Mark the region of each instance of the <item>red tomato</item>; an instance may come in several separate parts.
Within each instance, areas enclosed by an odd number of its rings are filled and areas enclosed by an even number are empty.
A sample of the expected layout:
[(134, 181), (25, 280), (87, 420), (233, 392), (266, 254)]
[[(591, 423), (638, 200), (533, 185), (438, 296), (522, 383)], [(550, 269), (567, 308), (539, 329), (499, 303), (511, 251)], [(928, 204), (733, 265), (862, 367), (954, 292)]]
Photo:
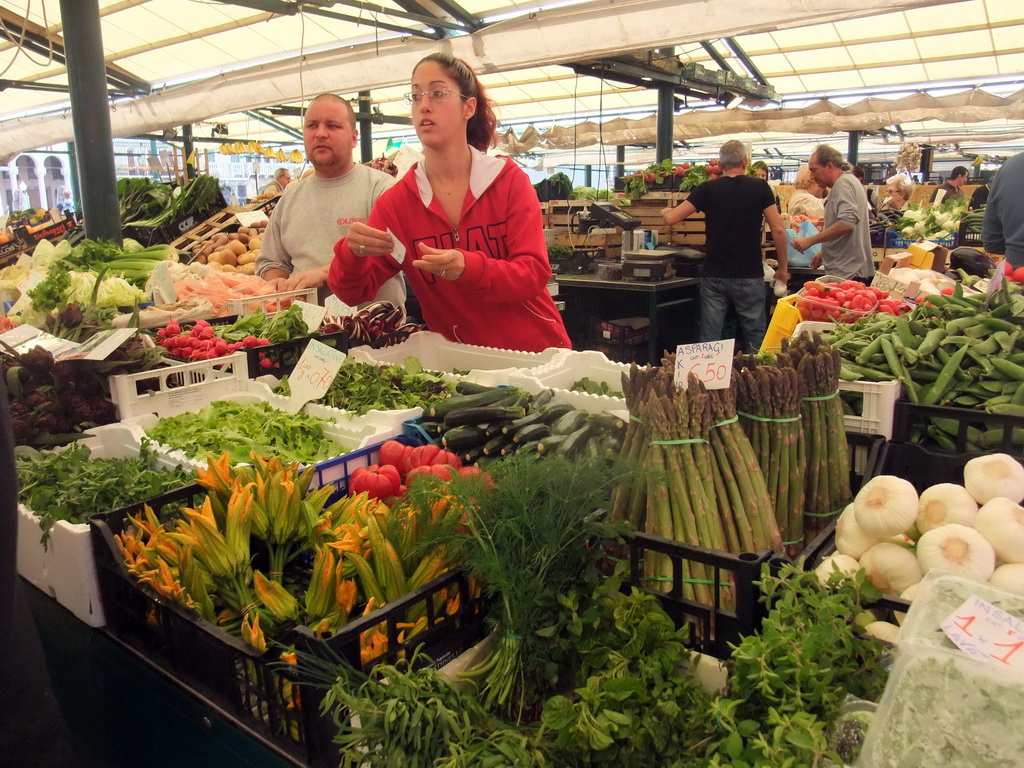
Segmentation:
[(954, 291), (953, 288), (946, 287), (941, 289), (940, 294), (948, 296), (952, 296)]
[(869, 287), (868, 290), (875, 299), (883, 299), (888, 298), (888, 292), (883, 290), (876, 287)]
[(406, 445), (395, 440), (389, 440), (382, 444), (379, 453), (379, 460), (380, 464), (394, 466), (402, 476), (407, 473), (409, 468), (408, 464), (409, 456), (414, 449), (413, 446)]
[(423, 465), (412, 468), (406, 476), (406, 482), (410, 485), (415, 482), (417, 478), (426, 475), (430, 475), (445, 481), (450, 480), (453, 474), (457, 469), (448, 465), (439, 464), (429, 466)]
[(395, 495), (402, 483), (398, 471), (392, 465), (373, 465), (358, 468), (352, 473), (349, 483), (349, 495), (356, 495), (365, 491), (372, 498), (383, 500)]
[(829, 292), (829, 297), (840, 304), (844, 304), (848, 297), (847, 292), (841, 289), (837, 289)]
[(1004, 274), (1008, 276), (1008, 277), (1012, 277), (1014, 270), (1012, 266), (1007, 260), (1003, 260), (1003, 266)]
[(1024, 283), (1024, 267), (1019, 267), (1014, 270), (1012, 278), (1013, 277), (1014, 282)]
[(458, 468), (462, 466), (461, 460), (453, 453), (431, 444), (414, 448), (410, 453), (408, 457), (408, 465), (410, 469), (421, 466), (444, 465), (448, 465)]

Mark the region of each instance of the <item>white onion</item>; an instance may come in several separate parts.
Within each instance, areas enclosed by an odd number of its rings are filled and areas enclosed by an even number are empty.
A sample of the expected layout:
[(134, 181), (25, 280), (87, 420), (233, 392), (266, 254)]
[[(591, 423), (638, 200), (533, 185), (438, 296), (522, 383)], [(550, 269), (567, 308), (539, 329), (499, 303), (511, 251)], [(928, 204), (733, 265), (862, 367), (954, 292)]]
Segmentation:
[(1024, 563), (1012, 563), (1001, 565), (995, 569), (989, 580), (991, 584), (1020, 594), (1024, 594)]
[(857, 522), (864, 533), (879, 538), (886, 538), (905, 532), (915, 523), (918, 510), (918, 494), (911, 483), (895, 476), (882, 475), (872, 479), (862, 487), (854, 500), (854, 510)]
[(975, 524), (977, 529), (993, 547), (1000, 561), (1004, 563), (1024, 563), (1024, 508), (1010, 499), (999, 497), (990, 500), (980, 508)]
[(980, 456), (970, 460), (964, 467), (964, 486), (981, 506), (998, 497), (1005, 497), (1016, 503), (1024, 501), (1024, 468), (1017, 459), (1005, 453), (997, 453)]
[(957, 523), (973, 527), (978, 510), (978, 504), (964, 486), (948, 483), (941, 483), (928, 488), (920, 495), (918, 514), (916, 520), (917, 528), (922, 534), (939, 526), (950, 523)]
[(878, 538), (868, 535), (862, 530), (857, 522), (853, 504), (852, 503), (843, 510), (836, 523), (835, 540), (837, 550), (842, 554), (847, 555), (855, 559), (860, 557), (867, 550), (879, 542)]
[(898, 639), (900, 628), (896, 625), (889, 622), (881, 621), (876, 621), (868, 624), (865, 628), (865, 632), (869, 635), (885, 642), (892, 644), (896, 644)]
[(815, 570), (820, 582), (824, 585), (828, 583), (830, 578), (837, 570), (846, 577), (854, 573), (861, 567), (855, 558), (841, 553), (835, 553), (826, 558)]
[(889, 542), (881, 542), (865, 552), (859, 563), (865, 570), (870, 581), (885, 594), (898, 595), (922, 579), (923, 575), (917, 558), (913, 552), (906, 548)]
[(917, 546), (917, 558), (925, 575), (934, 569), (986, 582), (995, 570), (995, 552), (992, 546), (978, 530), (956, 523), (950, 523), (931, 530), (922, 535)]

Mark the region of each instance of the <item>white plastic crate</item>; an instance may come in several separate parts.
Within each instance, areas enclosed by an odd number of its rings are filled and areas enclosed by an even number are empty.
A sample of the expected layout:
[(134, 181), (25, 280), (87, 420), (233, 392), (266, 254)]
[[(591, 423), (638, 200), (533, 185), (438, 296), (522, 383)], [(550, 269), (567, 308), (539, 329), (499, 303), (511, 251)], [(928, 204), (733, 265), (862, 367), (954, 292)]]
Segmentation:
[(318, 304), (318, 293), (317, 288), (313, 288), (294, 290), (258, 296), (227, 300), (224, 306), (223, 315), (248, 315), (259, 309), (266, 315), (272, 315), (291, 306), (294, 301), (301, 301), (312, 304)]
[[(89, 626), (104, 627), (105, 620), (97, 578), (89, 525), (57, 521), (52, 528), (46, 547), (41, 543), (42, 533), (39, 519), (33, 511), (19, 503), (17, 543), (17, 569), (19, 574), (38, 588), (51, 596)], [(126, 458), (139, 456), (139, 448), (123, 430), (99, 428), (79, 443), (90, 449), (92, 458)], [(157, 455), (151, 464), (155, 468), (173, 469), (179, 463)]]
[(840, 381), (839, 385), (840, 392), (857, 392), (863, 396), (862, 416), (844, 415), (844, 426), (847, 432), (882, 435), (888, 439), (892, 439), (895, 403), (901, 396), (901, 383), (896, 380), (886, 382)]
[(836, 324), (831, 322), (813, 321), (802, 321), (795, 326), (792, 336), (796, 338), (804, 334), (810, 335), (813, 332), (826, 333), (832, 330)]
[(469, 371), (465, 378), (476, 383), (493, 386), (507, 384), (509, 374), (522, 369), (534, 369), (549, 363), (560, 353), (566, 351), (558, 348), (550, 348), (539, 353), (525, 352), (462, 344), (449, 341), (440, 334), (429, 332), (417, 332), (400, 344), (375, 350), (367, 346), (354, 347), (348, 353), (357, 360), (382, 364), (400, 364), (408, 357), (416, 358), (426, 369), (440, 372)]
[(565, 403), (584, 411), (596, 413), (606, 411), (628, 420), (628, 411), (624, 398), (592, 394), (570, 390), (571, 385), (586, 375), (596, 381), (605, 381), (617, 390), (621, 390), (621, 373), (629, 370), (629, 365), (611, 361), (601, 353), (594, 351), (575, 352), (565, 350), (549, 364), (533, 370), (523, 370), (511, 372), (506, 383), (535, 395), (544, 389), (553, 389), (552, 403)]
[(238, 352), (215, 360), (186, 363), (155, 370), (109, 377), (112, 399), (122, 420), (148, 413), (166, 416), (200, 408), (213, 401), (234, 393), (248, 391), (248, 365), (245, 353)]

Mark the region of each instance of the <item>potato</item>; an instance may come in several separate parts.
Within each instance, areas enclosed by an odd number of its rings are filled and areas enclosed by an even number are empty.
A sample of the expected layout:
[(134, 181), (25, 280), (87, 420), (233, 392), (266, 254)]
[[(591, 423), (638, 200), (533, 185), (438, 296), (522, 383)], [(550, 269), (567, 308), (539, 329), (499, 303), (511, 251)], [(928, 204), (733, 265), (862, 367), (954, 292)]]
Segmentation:
[(232, 233), (228, 235), (228, 240), (229, 242), (233, 241), (237, 241), (239, 239), (239, 235), (236, 233)]
[(239, 271), (235, 265), (228, 264), (224, 264), (220, 266), (223, 272), (230, 272), (234, 273)]
[(204, 253), (200, 253), (195, 259), (196, 262), (203, 264), (208, 264), (208, 254)]
[(236, 257), (246, 252), (248, 249), (245, 244), (242, 243), (237, 240), (227, 242), (226, 250), (231, 251)]
[(237, 238), (239, 242), (245, 244), (249, 243), (250, 239), (249, 234), (245, 233), (239, 233)]
[(237, 265), (243, 265), (253, 263), (255, 263), (256, 253), (252, 252), (247, 252), (242, 254), (237, 257)]
[(240, 235), (247, 235), (251, 234), (249, 227), (244, 226), (240, 226), (236, 232)]
[(251, 275), (255, 275), (255, 265), (252, 263), (247, 263), (238, 267), (237, 271), (242, 274)]
[(218, 233), (211, 238), (211, 242), (218, 245), (228, 242), (228, 235), (222, 232)]
[(257, 250), (261, 248), (262, 241), (263, 237), (262, 235), (256, 235), (251, 237), (250, 238), (248, 244), (250, 250)]

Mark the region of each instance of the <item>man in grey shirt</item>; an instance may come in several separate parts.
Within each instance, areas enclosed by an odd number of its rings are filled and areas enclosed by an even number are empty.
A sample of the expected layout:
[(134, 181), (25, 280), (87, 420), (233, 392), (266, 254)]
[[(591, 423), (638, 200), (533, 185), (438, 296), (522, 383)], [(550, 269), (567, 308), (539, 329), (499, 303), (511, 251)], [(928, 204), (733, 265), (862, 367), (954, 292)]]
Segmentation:
[[(314, 170), (313, 174), (288, 185), (271, 216), (256, 264), (255, 273), (282, 291), (316, 287), (321, 304), (330, 293), (326, 280), (333, 254), (334, 245), (346, 234), (352, 221), (365, 221), (377, 198), (396, 182), (391, 176), (354, 162), (353, 153), (358, 137), (354, 112), (347, 101), (332, 94), (322, 94), (311, 101), (306, 110), (303, 129), (305, 150)], [(406, 293), (403, 275), (399, 274), (381, 286), (376, 297), (404, 308)]]
[(825, 204), (824, 229), (815, 235), (792, 240), (792, 247), (802, 253), (813, 245), (822, 244), (821, 253), (811, 261), (812, 268), (822, 265), (827, 274), (846, 279), (855, 279), (869, 284), (874, 277), (874, 265), (870, 240), (867, 198), (859, 182), (850, 172), (850, 168), (836, 148), (824, 144), (818, 146), (810, 157), (808, 167), (814, 181), (823, 188), (831, 188)]

